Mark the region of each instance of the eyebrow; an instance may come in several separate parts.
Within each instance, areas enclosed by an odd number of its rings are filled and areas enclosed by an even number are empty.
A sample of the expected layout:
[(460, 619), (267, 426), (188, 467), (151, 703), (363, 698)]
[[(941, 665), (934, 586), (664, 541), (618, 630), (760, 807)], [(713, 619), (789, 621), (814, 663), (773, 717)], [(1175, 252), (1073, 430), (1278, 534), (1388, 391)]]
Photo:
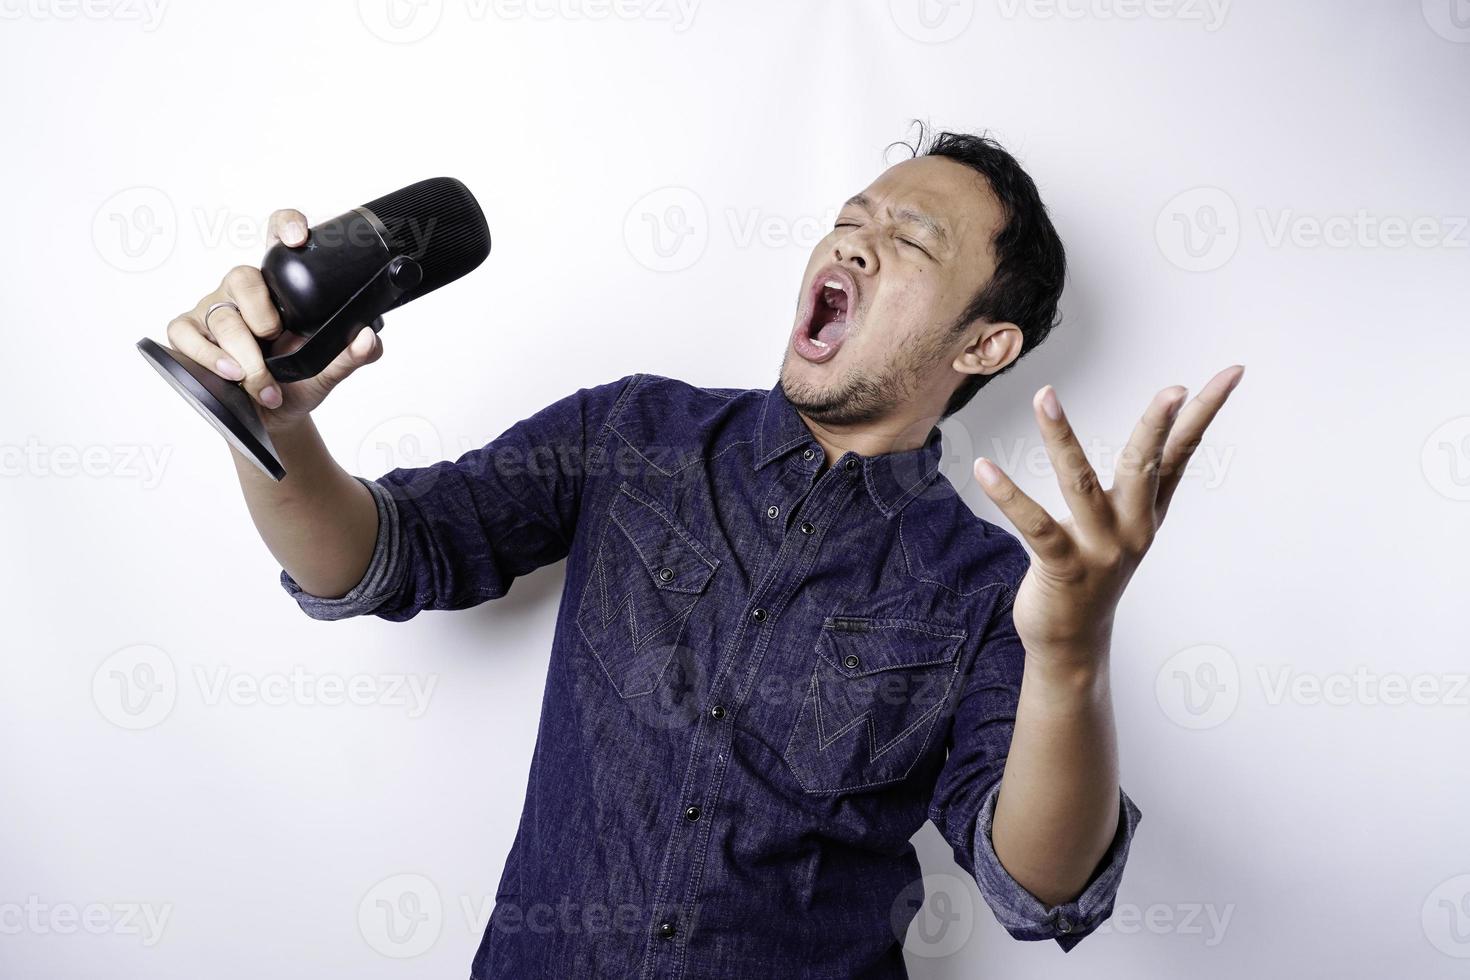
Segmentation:
[[(897, 220), (917, 223), (930, 233), (939, 243), (947, 245), (949, 241), (948, 233), (942, 224), (935, 218), (923, 212), (910, 208), (900, 208), (894, 213)], [(871, 201), (864, 195), (860, 193), (847, 200), (844, 206), (857, 206), (871, 213), (872, 209)]]

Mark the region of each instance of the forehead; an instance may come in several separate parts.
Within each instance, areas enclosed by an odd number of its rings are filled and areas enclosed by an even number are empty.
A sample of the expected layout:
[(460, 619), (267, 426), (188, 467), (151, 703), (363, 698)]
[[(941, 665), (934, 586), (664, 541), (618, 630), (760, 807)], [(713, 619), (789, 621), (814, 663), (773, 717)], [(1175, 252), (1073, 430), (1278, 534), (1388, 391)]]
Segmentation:
[(876, 214), (896, 213), (906, 209), (919, 211), (935, 218), (947, 231), (958, 253), (988, 255), (991, 241), (1004, 223), (1004, 211), (983, 176), (968, 166), (946, 158), (929, 156), (904, 161), (887, 169), (862, 192)]

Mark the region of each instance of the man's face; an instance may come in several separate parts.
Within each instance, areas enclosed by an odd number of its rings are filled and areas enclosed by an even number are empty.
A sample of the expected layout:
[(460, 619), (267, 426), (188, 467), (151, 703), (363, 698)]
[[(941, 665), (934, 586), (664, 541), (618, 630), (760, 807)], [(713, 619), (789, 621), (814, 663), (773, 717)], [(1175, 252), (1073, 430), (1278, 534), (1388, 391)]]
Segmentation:
[(933, 403), (937, 415), (961, 379), (953, 361), (975, 340), (975, 331), (955, 332), (959, 318), (995, 270), (991, 242), (1005, 218), (984, 177), (965, 165), (940, 157), (919, 157), (893, 166), (841, 209), (834, 229), (815, 247), (806, 268), (794, 326), (781, 364), (780, 381), (789, 400), (808, 417), (827, 425), (857, 425), (883, 418), (919, 403)]

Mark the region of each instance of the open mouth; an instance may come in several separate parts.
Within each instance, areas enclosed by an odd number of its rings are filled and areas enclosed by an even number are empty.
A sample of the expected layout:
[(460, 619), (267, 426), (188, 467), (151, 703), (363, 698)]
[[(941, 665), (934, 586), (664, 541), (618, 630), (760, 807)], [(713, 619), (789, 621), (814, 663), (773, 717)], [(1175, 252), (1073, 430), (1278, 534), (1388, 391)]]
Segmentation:
[(805, 315), (795, 334), (794, 344), (799, 354), (810, 361), (819, 362), (827, 360), (834, 356), (849, 334), (852, 321), (850, 315), (855, 295), (855, 283), (847, 272), (837, 267), (821, 270), (814, 280), (811, 292), (805, 305)]

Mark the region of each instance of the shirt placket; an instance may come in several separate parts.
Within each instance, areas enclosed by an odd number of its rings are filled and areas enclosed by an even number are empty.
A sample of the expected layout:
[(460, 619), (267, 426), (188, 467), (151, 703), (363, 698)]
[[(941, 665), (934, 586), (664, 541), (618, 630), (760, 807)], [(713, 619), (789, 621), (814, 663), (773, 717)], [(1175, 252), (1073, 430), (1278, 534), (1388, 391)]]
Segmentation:
[(822, 449), (810, 445), (801, 451), (795, 491), (783, 502), (765, 503), (764, 520), (778, 520), (788, 511), (780, 547), (738, 612), (733, 635), (714, 671), (705, 702), (692, 733), (689, 760), (680, 790), (679, 814), (665, 850), (655, 898), (652, 933), (646, 941), (640, 980), (677, 980), (684, 976), (689, 937), (699, 924), (697, 898), (710, 829), (730, 754), (735, 722), (756, 684), (761, 663), (792, 595), (806, 579), (827, 532), (859, 490), (863, 475), (860, 457), (848, 453), (818, 477)]

